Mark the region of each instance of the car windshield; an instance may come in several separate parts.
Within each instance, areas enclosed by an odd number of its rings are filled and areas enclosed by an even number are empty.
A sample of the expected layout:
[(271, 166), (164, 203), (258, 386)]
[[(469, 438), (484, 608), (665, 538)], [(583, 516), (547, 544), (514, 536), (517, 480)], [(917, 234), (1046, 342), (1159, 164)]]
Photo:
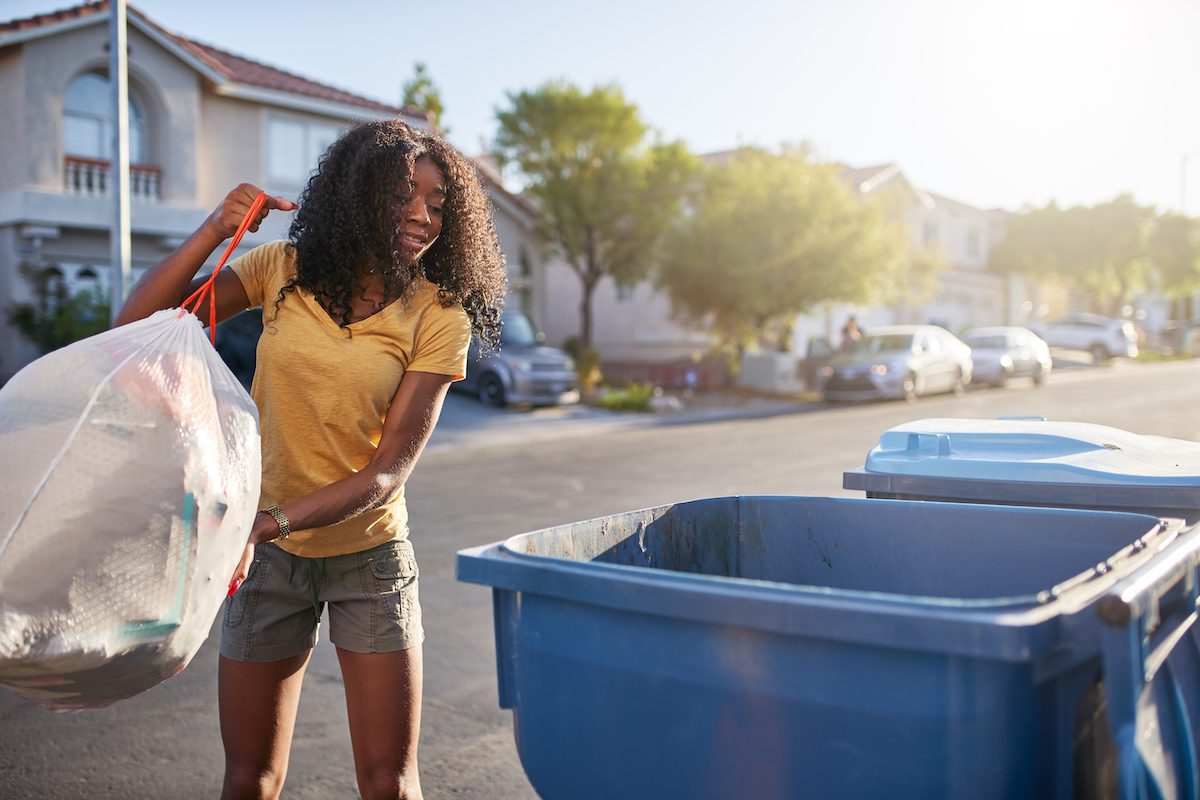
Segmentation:
[(992, 335), (988, 336), (973, 336), (965, 339), (965, 343), (972, 348), (977, 349), (1003, 349), (1007, 347), (1007, 338), (1003, 335)]
[(537, 344), (536, 334), (528, 318), (522, 314), (504, 314), (503, 319), (503, 326), (501, 336), (501, 345), (522, 346), (529, 346)]
[(909, 334), (881, 334), (865, 336), (853, 349), (859, 352), (874, 353), (908, 350), (912, 345), (913, 336)]

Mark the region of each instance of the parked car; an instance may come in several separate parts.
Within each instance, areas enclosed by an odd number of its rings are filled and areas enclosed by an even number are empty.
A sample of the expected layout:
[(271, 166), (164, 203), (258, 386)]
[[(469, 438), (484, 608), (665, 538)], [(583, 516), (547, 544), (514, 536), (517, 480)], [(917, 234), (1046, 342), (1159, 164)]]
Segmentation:
[(973, 365), (970, 348), (947, 330), (933, 325), (909, 325), (874, 328), (856, 344), (837, 353), (828, 364), (819, 370), (819, 389), (827, 400), (855, 400), (879, 398), (903, 398), (912, 403), (920, 395), (949, 391), (960, 395), (972, 377)]
[(1194, 357), (1200, 355), (1200, 317), (1194, 317), (1184, 320), (1170, 320), (1165, 323), (1159, 335), (1159, 344), (1164, 354), (1168, 355)]
[(1062, 316), (1042, 324), (1028, 326), (1032, 331), (1039, 336), (1051, 347), (1089, 351), (1097, 363), (1115, 356), (1132, 358), (1138, 355), (1137, 332), (1132, 323), (1124, 320), (1114, 319), (1092, 314), (1080, 313)]
[(1022, 326), (975, 328), (963, 335), (963, 340), (971, 349), (971, 356), (974, 367), (972, 377), (973, 382), (1003, 387), (1011, 377), (1031, 377), (1035, 384), (1041, 385), (1052, 368), (1052, 361), (1047, 344), (1033, 332)]
[(484, 405), (498, 407), (510, 404), (556, 405), (579, 402), (577, 374), (573, 359), (564, 351), (540, 344), (543, 338), (524, 314), (505, 312), (502, 317), (503, 324), (500, 348), (481, 356), (479, 339), (473, 338), (468, 357), (467, 373), (463, 380), (452, 385), (456, 390), (476, 394)]

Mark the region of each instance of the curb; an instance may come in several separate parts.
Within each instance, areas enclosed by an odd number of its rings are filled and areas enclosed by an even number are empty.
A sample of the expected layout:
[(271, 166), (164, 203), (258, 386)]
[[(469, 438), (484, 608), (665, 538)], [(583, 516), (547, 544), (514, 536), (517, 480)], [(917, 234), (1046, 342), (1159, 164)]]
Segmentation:
[[(580, 438), (612, 432), (657, 427), (764, 418), (809, 412), (839, 407), (820, 400), (795, 399), (757, 402), (749, 405), (687, 409), (681, 412), (640, 414), (635, 412), (613, 412), (581, 405), (536, 409), (485, 409), (471, 396), (453, 393), (447, 397), (442, 416), (425, 449), (425, 453), (442, 453), (519, 445), (572, 438)], [(1180, 361), (1176, 362), (1124, 362), (1107, 367), (1068, 367), (1050, 375), (1049, 384), (1078, 382), (1109, 376), (1114, 368), (1122, 371), (1164, 368), (1168, 371), (1200, 363)]]

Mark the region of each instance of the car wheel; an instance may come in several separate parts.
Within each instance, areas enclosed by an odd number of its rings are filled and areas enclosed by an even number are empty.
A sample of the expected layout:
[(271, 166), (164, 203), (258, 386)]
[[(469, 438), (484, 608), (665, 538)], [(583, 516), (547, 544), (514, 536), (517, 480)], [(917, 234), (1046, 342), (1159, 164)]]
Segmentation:
[(1039, 363), (1034, 372), (1032, 378), (1034, 384), (1040, 386), (1045, 384), (1045, 371), (1043, 365)]
[(903, 397), (907, 403), (915, 403), (918, 397), (917, 388), (917, 379), (915, 373), (909, 372), (906, 376), (902, 385)]
[(481, 377), (478, 386), (478, 396), (481, 403), (489, 407), (501, 407), (505, 405), (505, 392), (503, 384), (499, 377), (491, 372)]
[(952, 382), (951, 390), (955, 396), (962, 396), (965, 392), (965, 385), (963, 379), (963, 373), (961, 368), (956, 368), (956, 371), (953, 383)]
[(996, 388), (1004, 388), (1006, 385), (1010, 376), (1007, 369), (1002, 368), (999, 373), (997, 378), (992, 385)]
[(1092, 345), (1089, 349), (1095, 363), (1101, 363), (1107, 361), (1109, 358), (1109, 353), (1106, 347), (1103, 344), (1097, 343)]

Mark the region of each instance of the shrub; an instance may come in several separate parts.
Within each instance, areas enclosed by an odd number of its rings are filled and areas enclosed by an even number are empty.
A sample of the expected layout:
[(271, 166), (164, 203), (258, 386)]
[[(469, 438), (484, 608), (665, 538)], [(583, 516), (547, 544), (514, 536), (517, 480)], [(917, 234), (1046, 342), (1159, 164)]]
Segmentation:
[(651, 412), (651, 400), (654, 395), (654, 386), (649, 383), (632, 383), (625, 389), (609, 389), (602, 394), (599, 399), (599, 406), (612, 411), (626, 411)]
[(20, 273), (31, 286), (33, 293), (33, 302), (14, 304), (8, 311), (8, 320), (24, 338), (36, 345), (41, 353), (45, 354), (71, 343), (108, 329), (110, 320), (110, 305), (98, 287), (71, 295), (60, 271), (53, 266), (41, 267), (24, 261), (19, 268)]

